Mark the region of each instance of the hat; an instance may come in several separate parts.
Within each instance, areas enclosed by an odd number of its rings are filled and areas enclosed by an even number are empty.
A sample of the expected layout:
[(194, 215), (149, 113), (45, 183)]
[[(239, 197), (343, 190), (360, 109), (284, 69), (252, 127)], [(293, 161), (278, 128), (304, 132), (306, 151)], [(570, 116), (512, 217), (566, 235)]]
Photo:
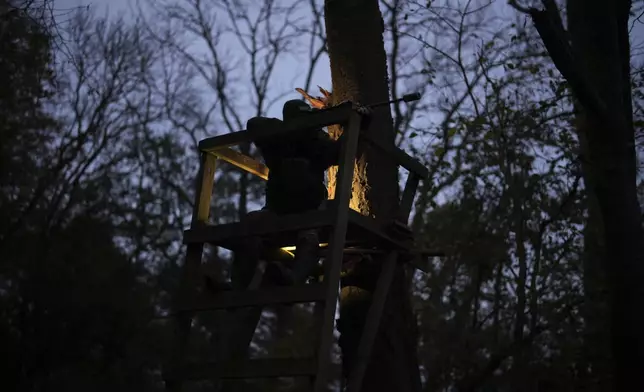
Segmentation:
[(289, 100), (284, 104), (283, 109), (283, 120), (287, 120), (292, 118), (297, 117), (303, 113), (312, 111), (311, 107), (305, 102), (301, 100)]

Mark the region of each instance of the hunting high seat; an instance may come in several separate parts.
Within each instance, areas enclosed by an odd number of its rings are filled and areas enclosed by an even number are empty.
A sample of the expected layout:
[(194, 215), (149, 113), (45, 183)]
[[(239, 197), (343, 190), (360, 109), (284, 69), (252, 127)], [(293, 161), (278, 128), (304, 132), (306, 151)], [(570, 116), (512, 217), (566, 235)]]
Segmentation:
[[(199, 380), (307, 376), (311, 377), (313, 392), (325, 391), (329, 378), (336, 306), (344, 253), (359, 252), (384, 253), (383, 263), (358, 349), (357, 358), (349, 377), (348, 391), (359, 391), (395, 266), (399, 260), (413, 261), (431, 254), (413, 249), (413, 239), (407, 235), (398, 236), (397, 232), (409, 232), (406, 225), (419, 181), (429, 178), (427, 168), (393, 145), (385, 145), (360, 131), (361, 116), (350, 101), (334, 107), (314, 112), (303, 117), (284, 122), (282, 127), (258, 133), (242, 131), (204, 139), (199, 144), (201, 159), (191, 226), (184, 234), (187, 253), (179, 289), (174, 298), (175, 335), (171, 361), (164, 371), (167, 389), (171, 391), (179, 391), (184, 380)], [(215, 225), (209, 223), (211, 197), (217, 160), (225, 161), (264, 179), (268, 179), (268, 168), (261, 163), (230, 148), (232, 146), (303, 129), (326, 127), (333, 124), (342, 124), (347, 135), (341, 146), (338, 167), (335, 198), (328, 201), (324, 209), (291, 215), (273, 216), (261, 221), (243, 222)], [(185, 360), (187, 341), (195, 312), (219, 309), (258, 308), (269, 305), (299, 303), (316, 302), (316, 315), (321, 318), (316, 355), (310, 358), (278, 359), (252, 359), (236, 357), (228, 361), (212, 363), (189, 363)], [(202, 280), (200, 270), (204, 244), (207, 243), (234, 251), (244, 238), (262, 237), (264, 243), (277, 249), (295, 244), (298, 230), (318, 228), (320, 242), (329, 244), (323, 252), (324, 275), (321, 282), (295, 286), (263, 288), (256, 289), (197, 293), (196, 287)], [(396, 225), (359, 214), (349, 208), (353, 175), (353, 168), (359, 139), (372, 143), (410, 172), (399, 205), (399, 216), (403, 223)], [(247, 329), (254, 331), (255, 325), (249, 325)]]

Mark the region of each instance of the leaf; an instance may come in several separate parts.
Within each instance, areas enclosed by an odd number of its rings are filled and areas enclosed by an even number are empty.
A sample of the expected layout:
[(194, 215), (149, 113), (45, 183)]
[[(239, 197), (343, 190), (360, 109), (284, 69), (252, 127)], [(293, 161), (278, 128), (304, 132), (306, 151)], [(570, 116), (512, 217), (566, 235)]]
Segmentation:
[(453, 137), (458, 131), (458, 129), (456, 128), (449, 128), (447, 131), (447, 136), (449, 137)]
[(442, 147), (437, 147), (434, 152), (435, 155), (439, 157), (443, 156), (445, 153), (445, 149)]
[(413, 138), (417, 137), (418, 135), (416, 132), (412, 132), (409, 136), (410, 139)]

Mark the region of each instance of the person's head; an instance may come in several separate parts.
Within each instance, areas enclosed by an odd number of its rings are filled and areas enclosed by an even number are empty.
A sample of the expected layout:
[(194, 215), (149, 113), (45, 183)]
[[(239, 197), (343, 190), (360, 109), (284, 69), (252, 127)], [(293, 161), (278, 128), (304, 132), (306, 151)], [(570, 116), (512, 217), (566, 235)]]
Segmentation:
[(294, 118), (298, 117), (304, 114), (309, 113), (312, 111), (311, 107), (305, 102), (301, 100), (289, 100), (284, 104), (283, 109), (283, 120), (285, 121)]

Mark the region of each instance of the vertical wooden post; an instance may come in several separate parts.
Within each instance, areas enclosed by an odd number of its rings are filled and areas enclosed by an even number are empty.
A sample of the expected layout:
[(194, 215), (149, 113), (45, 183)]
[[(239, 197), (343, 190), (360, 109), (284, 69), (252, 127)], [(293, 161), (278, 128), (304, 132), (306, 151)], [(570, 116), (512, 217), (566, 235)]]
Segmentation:
[(407, 225), (409, 217), (411, 211), (419, 182), (420, 178), (417, 174), (413, 172), (409, 172), (401, 200), (399, 212), (399, 218)]
[[(174, 300), (175, 323), (174, 328), (174, 345), (170, 362), (170, 370), (173, 374), (180, 369), (183, 361), (188, 343), (190, 330), (194, 314), (184, 310), (194, 296), (194, 290), (199, 274), (199, 269), (202, 259), (204, 244), (189, 244), (178, 288)], [(210, 206), (216, 165), (216, 157), (208, 153), (201, 153), (201, 158), (195, 193), (195, 199), (191, 224), (191, 229), (208, 222), (210, 210)], [(170, 380), (166, 381), (167, 390), (171, 392), (180, 392), (182, 386), (181, 377), (175, 376)]]
[(324, 267), (324, 282), (327, 286), (327, 293), (324, 305), (320, 341), (317, 356), (317, 375), (314, 388), (314, 392), (324, 392), (327, 387), (331, 350), (335, 325), (335, 315), (345, 241), (346, 237), (349, 206), (352, 193), (352, 185), (355, 160), (360, 130), (361, 117), (357, 112), (352, 112), (348, 122), (348, 126), (345, 130), (348, 134), (341, 148), (340, 158), (336, 183), (337, 187), (331, 210), (336, 216), (329, 244), (329, 252)]
[(353, 367), (349, 376), (348, 392), (360, 392), (364, 375), (370, 359), (373, 343), (378, 330), (387, 296), (394, 274), (398, 256), (397, 251), (392, 251), (387, 256), (380, 273), (370, 307), (366, 318)]

